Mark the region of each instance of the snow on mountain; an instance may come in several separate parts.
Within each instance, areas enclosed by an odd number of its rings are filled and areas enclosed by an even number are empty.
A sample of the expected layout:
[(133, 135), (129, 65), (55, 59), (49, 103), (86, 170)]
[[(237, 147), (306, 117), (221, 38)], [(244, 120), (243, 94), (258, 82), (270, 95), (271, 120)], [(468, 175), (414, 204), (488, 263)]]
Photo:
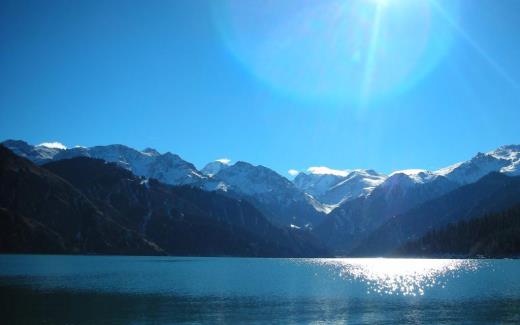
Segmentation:
[[(389, 175), (389, 179), (396, 175), (400, 175), (399, 177), (394, 177), (393, 179), (404, 179), (414, 184), (422, 184), (430, 182), (440, 175), (438, 175), (430, 171), (422, 169), (409, 169), (405, 170), (401, 170), (393, 172)], [(400, 176), (402, 175), (406, 177)]]
[(359, 200), (345, 202), (331, 212), (325, 222), (320, 225), (316, 230), (320, 238), (326, 242), (332, 247), (347, 252), (355, 246), (361, 244), (364, 236), (392, 218), (412, 209), (427, 201), (440, 197), (464, 185), (473, 183), (492, 172), (499, 172), (509, 175), (519, 175), (520, 146), (514, 145), (501, 147), (488, 153), (479, 153), (471, 159), (436, 171), (417, 169), (400, 170), (392, 173), (368, 195)]
[(326, 220), (316, 229), (318, 236), (329, 245), (345, 253), (360, 243), (364, 236), (371, 232), (391, 218), (407, 211), (422, 203), (442, 195), (460, 186), (441, 176), (434, 176), (431, 172), (407, 170), (393, 173), (367, 195), (343, 203), (336, 208), (328, 215)]
[(230, 160), (228, 159), (218, 159), (218, 160), (208, 163), (201, 171), (204, 175), (211, 176), (209, 177), (213, 176), (223, 169), (229, 167), (230, 165)]
[(322, 221), (323, 214), (327, 209), (321, 203), (297, 188), (291, 181), (272, 170), (261, 165), (256, 166), (246, 162), (239, 161), (234, 164), (221, 169), (211, 177), (208, 183), (213, 184), (225, 185), (227, 191), (238, 194), (240, 196), (252, 199), (256, 206), (269, 218), (275, 223), (286, 225), (293, 224), (302, 227), (315, 225)]
[(113, 145), (89, 147), (76, 147), (67, 149), (53, 148), (46, 146), (33, 146), (21, 141), (5, 141), (5, 145), (16, 153), (40, 164), (56, 160), (68, 159), (81, 156), (99, 159), (115, 163), (139, 176), (157, 179), (164, 183), (175, 185), (190, 185), (199, 187), (206, 190), (227, 192), (231, 196), (236, 196), (247, 199), (253, 202), (275, 223), (286, 227), (291, 223), (303, 227), (318, 224), (327, 208), (313, 198), (305, 194), (294, 186), (290, 181), (268, 168), (261, 166), (256, 166), (243, 162), (238, 162), (231, 166), (229, 160), (221, 159), (206, 166), (203, 172), (198, 171), (194, 165), (181, 159), (178, 155), (170, 153), (161, 154), (155, 150), (149, 148), (139, 151), (123, 145)]
[(347, 201), (361, 197), (365, 197), (370, 194), (373, 190), (387, 179), (387, 175), (380, 174), (372, 170), (352, 170), (342, 181), (335, 185), (327, 191), (326, 195), (322, 196), (323, 200), (332, 203), (340, 204)]
[(145, 148), (145, 149), (141, 151), (143, 153), (150, 156), (154, 157), (156, 156), (160, 156), (160, 153), (156, 150), (152, 148)]
[(503, 146), (493, 151), (486, 153), (479, 153), (470, 160), (458, 163), (436, 171), (435, 174), (444, 176), (449, 179), (462, 185), (472, 183), (491, 172), (500, 172), (509, 175), (520, 175), (520, 145), (509, 145), (507, 146)]
[(295, 187), (289, 180), (270, 169), (263, 166), (255, 166), (249, 163), (241, 161), (235, 162), (235, 164), (221, 170), (213, 176), (219, 180), (223, 181), (237, 191), (243, 194), (250, 195), (262, 194), (269, 193), (275, 195), (283, 196), (288, 193), (292, 193)]
[[(407, 176), (398, 178), (406, 184), (425, 184), (433, 181), (442, 176), (451, 181), (460, 185), (463, 185), (475, 182), (484, 176), (492, 172), (500, 172), (509, 175), (520, 175), (520, 145), (507, 145), (486, 153), (479, 153), (469, 160), (457, 163), (452, 165), (435, 171), (431, 171), (420, 169), (412, 169), (397, 171), (390, 174), (390, 178), (395, 175), (400, 174)], [(394, 183), (398, 181), (395, 177), (394, 179), (389, 179), (389, 183)]]
[(39, 145), (35, 146), (29, 144), (23, 141), (19, 140), (7, 140), (1, 143), (12, 151), (17, 155), (25, 158), (30, 160), (39, 165), (52, 161), (57, 154), (63, 150), (61, 146), (57, 145), (59, 143), (43, 143)]
[(312, 167), (307, 170), (307, 173), (299, 173), (294, 180), (294, 184), (301, 190), (311, 195), (320, 202), (329, 206), (330, 211), (337, 205), (349, 200), (368, 195), (371, 191), (385, 180), (387, 176), (379, 174), (372, 170), (336, 170), (325, 167)]
[(343, 180), (343, 177), (334, 175), (317, 174), (313, 174), (299, 173), (293, 181), (296, 186), (301, 190), (317, 198), (324, 194), (329, 189), (342, 180)]
[(48, 143), (36, 146), (32, 146), (22, 141), (9, 140), (2, 143), (7, 147), (17, 154), (30, 160), (38, 164), (42, 164), (55, 160), (67, 159), (82, 156), (100, 159), (115, 163), (139, 176), (143, 176), (149, 178), (154, 178), (164, 183), (175, 185), (195, 184), (201, 182), (205, 177), (196, 168), (193, 164), (185, 161), (177, 155), (170, 153), (161, 154), (155, 150), (150, 148), (140, 151), (131, 148), (123, 145), (113, 145), (89, 147), (76, 147), (68, 149), (58, 143)]
[(148, 170), (146, 173), (146, 177), (155, 178), (164, 183), (177, 185), (196, 184), (204, 180), (205, 176), (198, 171), (194, 165), (184, 160), (178, 155), (169, 152), (155, 157), (148, 166)]
[(216, 191), (227, 192), (230, 190), (230, 186), (223, 181), (220, 181), (211, 177), (207, 178), (209, 179), (206, 179), (198, 185), (200, 188), (206, 191)]
[[(47, 142), (34, 146), (23, 141), (7, 140), (2, 143), (17, 154), (40, 165), (55, 160), (86, 156), (116, 163), (137, 175), (156, 179), (167, 184), (178, 185), (190, 184), (207, 190), (228, 192), (253, 199), (266, 213), (280, 218), (299, 226), (305, 226), (304, 222), (316, 222), (319, 218), (315, 214), (328, 213), (341, 204), (360, 198), (367, 198), (377, 188), (380, 197), (391, 199), (398, 197), (406, 198), (423, 185), (432, 184), (425, 187), (431, 192), (441, 193), (457, 184), (458, 186), (474, 182), (491, 172), (496, 171), (511, 175), (520, 175), (520, 145), (507, 145), (487, 153), (480, 153), (471, 159), (433, 172), (421, 169), (412, 169), (396, 171), (387, 176), (371, 170), (360, 169), (352, 170), (337, 170), (322, 166), (309, 168), (306, 172), (298, 173), (292, 182), (270, 169), (262, 166), (255, 166), (245, 162), (238, 162), (232, 165), (228, 159), (220, 159), (208, 164), (199, 172), (194, 165), (171, 153), (160, 154), (156, 149), (147, 148), (141, 151), (122, 145), (68, 148), (58, 142)], [(295, 224), (292, 219), (300, 219)], [(425, 194), (421, 198), (429, 196)]]
[(200, 182), (204, 177), (196, 168), (194, 165), (184, 160), (177, 155), (169, 152), (162, 154), (153, 149), (148, 148), (143, 151), (139, 151), (123, 145), (109, 145), (105, 146), (98, 146), (87, 148), (73, 148), (63, 151), (56, 155), (55, 159), (65, 159), (80, 156), (85, 156), (104, 160), (109, 162), (113, 162), (131, 171), (138, 176), (143, 176), (149, 178), (154, 178), (166, 184), (179, 185), (194, 184)]
[[(390, 201), (397, 202), (402, 199), (412, 202), (416, 200), (419, 202), (426, 198), (430, 199), (429, 195), (436, 193), (444, 193), (449, 190), (453, 189), (456, 185), (452, 182), (441, 175), (438, 175), (430, 171), (418, 169), (410, 169), (408, 170), (402, 170), (391, 173), (387, 179), (381, 183), (377, 190), (377, 194), (385, 198), (385, 201), (390, 202)], [(420, 199), (411, 199), (411, 197), (416, 196), (427, 188), (426, 194), (422, 195)]]

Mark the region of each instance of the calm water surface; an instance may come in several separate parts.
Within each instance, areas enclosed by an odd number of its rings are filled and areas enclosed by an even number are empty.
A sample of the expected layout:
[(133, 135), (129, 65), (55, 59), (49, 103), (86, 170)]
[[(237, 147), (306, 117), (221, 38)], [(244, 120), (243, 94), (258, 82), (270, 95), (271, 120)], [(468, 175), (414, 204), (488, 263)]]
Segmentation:
[(520, 260), (451, 260), (429, 259), (284, 259), (79, 256), (0, 255), (0, 323), (7, 324), (177, 324), (181, 323), (318, 324), (520, 324)]

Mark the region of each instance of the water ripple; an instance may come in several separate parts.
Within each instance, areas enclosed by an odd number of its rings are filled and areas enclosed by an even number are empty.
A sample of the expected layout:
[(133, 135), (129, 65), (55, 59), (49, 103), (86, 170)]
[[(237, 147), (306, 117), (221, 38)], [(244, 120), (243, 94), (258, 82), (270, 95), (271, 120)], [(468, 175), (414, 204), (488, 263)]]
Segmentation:
[(364, 259), (346, 259), (316, 259), (308, 260), (312, 263), (316, 263), (331, 267), (338, 272), (341, 277), (350, 281), (359, 281), (367, 284), (367, 293), (373, 293), (385, 295), (393, 295), (412, 296), (423, 295), (428, 288), (439, 287), (444, 288), (449, 277), (457, 277), (463, 272), (468, 272), (475, 271), (479, 268), (479, 264), (474, 260), (442, 259), (386, 259), (382, 258)]

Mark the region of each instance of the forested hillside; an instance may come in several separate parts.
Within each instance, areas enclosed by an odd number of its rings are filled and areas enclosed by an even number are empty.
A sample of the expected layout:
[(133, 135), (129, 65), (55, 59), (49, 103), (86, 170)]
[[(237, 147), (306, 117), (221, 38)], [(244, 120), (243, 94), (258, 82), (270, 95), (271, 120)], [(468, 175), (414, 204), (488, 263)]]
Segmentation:
[(433, 230), (420, 239), (415, 241), (410, 242), (401, 247), (398, 252), (400, 255), (419, 256), (449, 256), (472, 257), (480, 256), (491, 257), (520, 257), (520, 205), (517, 205), (512, 208), (500, 213), (489, 214), (485, 216), (452, 224), (438, 230)]

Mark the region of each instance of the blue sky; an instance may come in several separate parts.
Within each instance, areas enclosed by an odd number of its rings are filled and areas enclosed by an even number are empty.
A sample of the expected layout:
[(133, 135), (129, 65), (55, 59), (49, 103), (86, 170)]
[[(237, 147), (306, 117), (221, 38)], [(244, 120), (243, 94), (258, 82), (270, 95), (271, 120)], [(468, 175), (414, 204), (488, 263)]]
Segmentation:
[(418, 8), (409, 8), (411, 0), (380, 0), (326, 1), (318, 8), (310, 1), (288, 2), (251, 0), (207, 1), (203, 0), (149, 1), (4, 1), (0, 2), (0, 139), (23, 139), (34, 144), (57, 140), (68, 146), (120, 143), (138, 148), (153, 147), (161, 151), (172, 151), (201, 167), (208, 161), (224, 157), (268, 166), (285, 175), (288, 169), (303, 170), (311, 166), (326, 166), (339, 169), (372, 168), (382, 172), (411, 168), (436, 169), (501, 145), (520, 142), (520, 81), (519, 1), (465, 0), (449, 6), (439, 0), (433, 5), (427, 0)]

